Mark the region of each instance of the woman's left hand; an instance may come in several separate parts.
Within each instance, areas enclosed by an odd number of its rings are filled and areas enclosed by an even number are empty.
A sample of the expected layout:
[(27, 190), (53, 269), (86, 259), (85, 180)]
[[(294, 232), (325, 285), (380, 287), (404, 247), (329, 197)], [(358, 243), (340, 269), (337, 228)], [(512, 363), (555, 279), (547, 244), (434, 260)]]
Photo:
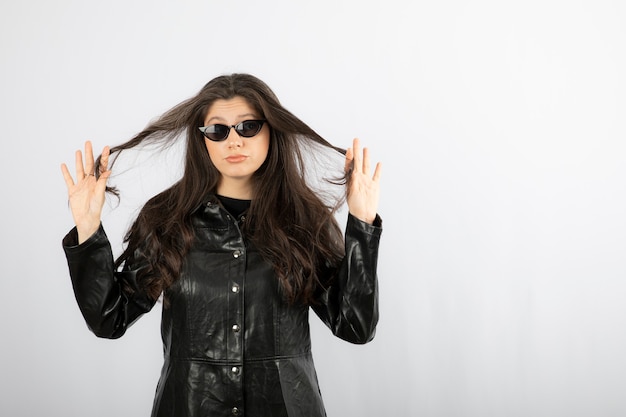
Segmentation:
[(365, 222), (372, 224), (376, 218), (378, 206), (380, 190), (381, 163), (377, 163), (373, 174), (370, 178), (370, 163), (369, 152), (366, 147), (361, 151), (359, 139), (353, 139), (353, 147), (347, 149), (346, 155), (345, 166), (346, 172), (352, 169), (348, 182), (347, 201), (349, 211), (352, 215)]

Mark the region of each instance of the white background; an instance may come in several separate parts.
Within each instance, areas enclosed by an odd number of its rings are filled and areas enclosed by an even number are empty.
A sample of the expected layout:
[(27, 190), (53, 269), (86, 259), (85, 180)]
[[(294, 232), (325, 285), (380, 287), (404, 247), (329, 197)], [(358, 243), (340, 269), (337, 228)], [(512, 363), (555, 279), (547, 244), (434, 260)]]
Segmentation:
[[(210, 78), (229, 72), (251, 72), (267, 82), (287, 107), (333, 143), (346, 148), (357, 135), (385, 165), (380, 212), (385, 222), (380, 258), (381, 318), (374, 342), (356, 347), (336, 339), (313, 318), (313, 349), (328, 416), (626, 416), (626, 202), (625, 127), (626, 93), (626, 5), (618, 0), (436, 1), (293, 1), (3, 0), (0, 10), (0, 132), (2, 283), (0, 294), (0, 414), (4, 416), (148, 416), (162, 360), (159, 330), (160, 308), (140, 320), (120, 341), (99, 340), (87, 330), (75, 302), (60, 241), (72, 224), (59, 163), (73, 164), (73, 153), (89, 138), (97, 149), (125, 141), (159, 114), (196, 93)], [(142, 168), (117, 174), (116, 183), (122, 187), (122, 205), (109, 204), (103, 223), (117, 245), (140, 203), (178, 175), (176, 153), (143, 160)]]

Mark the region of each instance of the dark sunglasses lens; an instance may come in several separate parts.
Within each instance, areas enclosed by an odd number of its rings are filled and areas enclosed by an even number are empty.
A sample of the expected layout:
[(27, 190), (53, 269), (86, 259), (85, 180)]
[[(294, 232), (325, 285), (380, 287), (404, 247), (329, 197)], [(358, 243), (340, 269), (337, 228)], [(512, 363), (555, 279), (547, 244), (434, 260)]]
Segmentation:
[(219, 124), (215, 124), (207, 127), (205, 131), (205, 136), (213, 141), (222, 141), (227, 138), (230, 127), (223, 125)]
[(262, 121), (250, 120), (242, 122), (236, 126), (236, 129), (239, 134), (244, 137), (250, 137), (254, 136), (259, 133), (262, 127), (263, 123)]

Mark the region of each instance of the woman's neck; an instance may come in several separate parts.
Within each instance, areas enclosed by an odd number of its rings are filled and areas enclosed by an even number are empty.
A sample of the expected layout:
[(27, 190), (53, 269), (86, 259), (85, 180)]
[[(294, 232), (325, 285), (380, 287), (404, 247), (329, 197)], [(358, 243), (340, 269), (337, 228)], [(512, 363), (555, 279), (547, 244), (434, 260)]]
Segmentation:
[(217, 194), (226, 197), (243, 200), (252, 200), (252, 187), (249, 180), (242, 180), (240, 181), (232, 179), (226, 180), (223, 177), (217, 187)]

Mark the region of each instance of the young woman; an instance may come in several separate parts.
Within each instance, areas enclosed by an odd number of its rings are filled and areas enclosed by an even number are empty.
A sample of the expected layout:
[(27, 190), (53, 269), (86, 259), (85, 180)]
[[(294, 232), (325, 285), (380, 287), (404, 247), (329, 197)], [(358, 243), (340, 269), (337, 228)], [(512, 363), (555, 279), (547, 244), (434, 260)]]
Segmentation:
[[(85, 143), (85, 156), (77, 150), (75, 179), (63, 163), (62, 167), (75, 226), (63, 240), (76, 299), (89, 328), (99, 337), (118, 338), (163, 296), (162, 327), (164, 363), (153, 407), (153, 416), (325, 416), (325, 412), (311, 355), (308, 314), (311, 308), (336, 336), (356, 344), (372, 340), (378, 319), (377, 256), (382, 223), (378, 215), (380, 164), (371, 172), (367, 149), (361, 150), (358, 139), (347, 152), (331, 145), (282, 106), (267, 85), (249, 74), (235, 74), (212, 79), (196, 96), (177, 105), (126, 143), (111, 149), (106, 147), (95, 162), (91, 143)], [(100, 219), (106, 191), (117, 192), (106, 185), (115, 161), (111, 156), (149, 142), (172, 142), (182, 135), (186, 138), (185, 170), (179, 181), (147, 202), (125, 237), (125, 250), (115, 262)], [(345, 237), (334, 218), (334, 206), (324, 201), (307, 181), (308, 152), (318, 148), (345, 154), (345, 197), (349, 210)]]

